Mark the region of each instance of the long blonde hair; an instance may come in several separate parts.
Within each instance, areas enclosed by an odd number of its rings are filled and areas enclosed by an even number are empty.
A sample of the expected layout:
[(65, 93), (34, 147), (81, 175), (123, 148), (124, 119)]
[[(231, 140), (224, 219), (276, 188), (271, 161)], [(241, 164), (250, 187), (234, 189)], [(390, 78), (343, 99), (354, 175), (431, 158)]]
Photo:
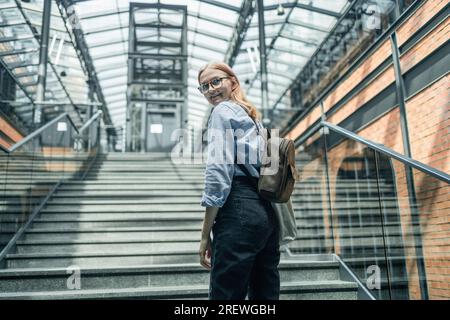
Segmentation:
[(247, 110), (247, 112), (253, 120), (260, 119), (260, 114), (257, 110), (255, 106), (247, 99), (245, 94), (241, 88), (239, 80), (234, 72), (230, 66), (225, 63), (221, 62), (210, 62), (201, 68), (198, 73), (198, 81), (200, 84), (200, 77), (203, 72), (207, 69), (213, 69), (220, 70), (224, 72), (229, 76), (236, 81), (237, 85), (232, 91), (231, 96), (232, 100), (239, 104), (239, 105), (244, 106)]

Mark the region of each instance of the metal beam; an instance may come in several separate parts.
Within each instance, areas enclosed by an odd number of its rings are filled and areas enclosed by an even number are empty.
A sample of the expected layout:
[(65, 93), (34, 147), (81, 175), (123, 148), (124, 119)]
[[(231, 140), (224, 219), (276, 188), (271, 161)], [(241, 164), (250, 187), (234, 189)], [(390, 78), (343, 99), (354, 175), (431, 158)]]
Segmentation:
[[(269, 56), (271, 52), (274, 47), (275, 43), (278, 38), (282, 33), (293, 11), (294, 7), (295, 6), (292, 6), (289, 11), (286, 15), (285, 21), (278, 31), (277, 35), (274, 36), (269, 46), (268, 47), (268, 51), (265, 53), (267, 58)], [(249, 91), (253, 86), (253, 85), (257, 78), (259, 74), (257, 73), (256, 73), (251, 81), (249, 87)], [(298, 0), (297, 1), (293, 4), (297, 4)], [(272, 58), (271, 60), (276, 60)], [(284, 62), (282, 63), (287, 64), (289, 63), (284, 63)]]
[(304, 43), (304, 44), (312, 46), (317, 47), (319, 43), (314, 41), (315, 42), (307, 40), (292, 35), (280, 34), (279, 37), (283, 38), (297, 42)]
[(255, 10), (254, 4), (253, 0), (243, 0), (240, 10), (239, 16), (237, 20), (236, 26), (229, 42), (229, 45), (224, 58), (225, 62), (232, 67), (240, 50), (242, 43), (244, 40), (254, 14)]
[(166, 59), (175, 60), (186, 60), (188, 56), (184, 55), (180, 55), (164, 54), (152, 54), (144, 53), (132, 52), (128, 52), (128, 57), (131, 58), (138, 58), (149, 59), (162, 60)]
[(19, 61), (11, 63), (8, 63), (7, 65), (10, 70), (13, 70), (19, 68), (24, 68), (30, 66), (37, 66), (40, 64), (36, 63), (32, 63), (32, 62), (28, 60), (29, 61)]
[(312, 62), (315, 57), (319, 53), (320, 49), (326, 42), (330, 37), (333, 32), (334, 32), (341, 21), (345, 19), (345, 18), (351, 11), (356, 5), (359, 1), (353, 1), (342, 15), (340, 15), (338, 20), (330, 31), (327, 36), (321, 43), (317, 48), (313, 55), (310, 58), (304, 65), (292, 83), (280, 96), (272, 107), (272, 109), (275, 109), (277, 105), (281, 102), (283, 98), (299, 81), (301, 81), (302, 74), (308, 64), (312, 63)]
[[(84, 37), (83, 32), (81, 26), (77, 26), (77, 28), (73, 28), (73, 32), (75, 39), (75, 46), (79, 49), (75, 51), (80, 52), (80, 58), (84, 63), (88, 76), (88, 83), (95, 88), (92, 89), (96, 94), (99, 101), (102, 105), (101, 110), (103, 111), (102, 115), (105, 125), (112, 125), (112, 120), (109, 114), (106, 103), (95, 69), (92, 59), (89, 52), (88, 46)], [(62, 5), (66, 13), (69, 17), (68, 10), (71, 6), (70, 0), (58, 0)], [(78, 18), (72, 9), (71, 19), (77, 20)], [(67, 26), (67, 21), (61, 13), (65, 23)], [(115, 131), (111, 132), (116, 135)]]
[(305, 28), (313, 30), (319, 32), (326, 33), (326, 35), (329, 31), (329, 30), (320, 26), (304, 22), (296, 19), (291, 18), (288, 20), (288, 24)]
[(18, 36), (4, 37), (0, 38), (0, 43), (16, 41), (21, 40), (29, 40), (34, 39), (34, 36), (26, 35), (21, 35), (23, 36)]
[(36, 52), (40, 50), (37, 48), (26, 48), (28, 49), (14, 50), (8, 51), (4, 51), (0, 52), (0, 57), (4, 57), (7, 56), (23, 54)]
[(268, 100), (267, 65), (267, 54), (265, 40), (264, 12), (263, 0), (257, 0), (258, 21), (259, 33), (259, 43), (260, 63), (261, 85), (261, 97), (263, 117), (263, 124), (269, 128), (271, 127), (272, 116), (269, 112), (268, 107)]
[[(293, 51), (293, 50), (288, 48), (277, 46), (270, 49), (272, 50), (285, 53), (291, 54), (309, 59), (310, 57), (310, 55), (308, 55), (302, 52), (297, 51)], [(273, 60), (273, 59), (274, 58), (270, 59)]]
[[(42, 25), (40, 41), (39, 65), (38, 70), (38, 82), (36, 96), (36, 101), (45, 101), (45, 95), (47, 74), (48, 54), (48, 48), (50, 27), (51, 9), (51, 0), (44, 0), (44, 5), (42, 19)], [(41, 105), (35, 105), (33, 112), (33, 123), (39, 126), (43, 119), (42, 118)]]
[[(409, 194), (408, 200), (411, 210), (411, 220), (414, 227), (414, 233), (415, 251), (417, 258), (417, 267), (419, 275), (419, 281), (421, 292), (421, 298), (424, 300), (428, 300), (429, 294), (428, 296), (427, 278), (424, 258), (422, 237), (423, 231), (420, 226), (421, 222), (419, 217), (420, 213), (418, 209), (420, 206), (417, 200), (414, 176), (413, 171), (410, 165), (404, 165), (407, 189)], [(395, 30), (390, 36), (390, 39), (396, 84), (396, 89), (398, 106), (400, 117), (400, 125), (402, 136), (403, 151), (405, 156), (411, 158), (412, 154), (410, 142), (410, 136), (406, 108), (406, 86), (404, 80), (403, 73), (401, 69), (400, 57), (400, 53), (397, 42), (397, 35)]]
[(29, 71), (22, 73), (18, 73), (14, 75), (18, 78), (27, 77), (31, 77), (37, 75), (37, 73), (35, 72), (27, 72)]
[[(339, 13), (329, 10), (317, 7), (311, 4), (306, 4), (300, 3), (296, 2), (290, 3), (286, 3), (282, 4), (284, 8), (299, 8), (305, 10), (330, 16), (336, 18), (340, 18), (341, 15)], [(264, 9), (265, 11), (276, 10), (278, 7), (277, 3), (273, 5), (265, 6)]]
[(149, 28), (168, 29), (180, 29), (183, 27), (178, 25), (173, 25), (157, 23), (139, 23), (141, 24), (136, 23), (135, 26), (137, 28)]
[[(290, 17), (287, 23), (291, 25), (305, 28), (324, 33), (328, 33), (329, 31), (327, 29), (317, 25), (309, 24), (311, 23), (306, 23)], [(281, 18), (276, 20), (269, 21), (264, 24), (267, 25), (265, 26), (282, 24), (286, 22), (286, 20)], [(249, 26), (252, 28), (257, 28), (257, 24), (258, 23), (254, 22)]]
[(237, 12), (239, 12), (240, 8), (235, 6), (230, 5), (225, 3), (213, 0), (199, 0), (199, 2), (209, 4), (215, 6), (232, 11)]
[(186, 100), (183, 98), (130, 98), (130, 102), (132, 103), (137, 102), (141, 102), (160, 103), (182, 103)]
[[(217, 19), (217, 17), (210, 17), (203, 15), (198, 14), (198, 12), (192, 12), (188, 11), (188, 16), (196, 18), (210, 22), (219, 24), (232, 28), (234, 27), (234, 24), (224, 20)], [(100, 14), (87, 15), (85, 16), (80, 17), (81, 20), (85, 20), (98, 18), (122, 14), (128, 14), (129, 12), (128, 8), (119, 8), (118, 11), (114, 10), (106, 11), (104, 11)]]
[[(43, 34), (39, 35), (36, 31), (35, 24), (31, 23), (31, 21), (27, 15), (24, 11), (25, 9), (22, 4), (19, 0), (15, 0), (16, 5), (22, 16), (25, 21), (26, 26), (27, 25), (37, 42), (41, 44), (42, 39), (45, 35)], [(69, 94), (66, 90), (63, 82), (62, 82), (54, 65), (50, 63), (53, 73), (60, 83), (62, 87), (66, 92), (67, 97), (71, 102), (71, 98)], [(46, 29), (44, 18), (50, 20), (51, 12), (46, 14), (50, 16), (45, 17), (46, 12), (45, 11), (45, 7), (46, 3), (44, 1), (44, 8), (42, 13), (43, 17), (41, 24), (41, 26), (44, 30), (48, 29), (48, 34), (50, 29), (50, 24)], [(81, 120), (81, 116), (79, 112), (77, 106), (73, 105), (74, 108)], [(26, 86), (35, 85), (33, 84), (27, 84)], [(46, 74), (45, 72), (44, 79), (46, 79)], [(41, 75), (40, 71), (38, 71)], [(44, 95), (45, 98), (45, 92)]]
[(180, 43), (172, 42), (151, 41), (141, 41), (137, 40), (136, 43), (137, 46), (147, 46), (160, 48), (163, 47), (177, 47), (177, 48), (181, 47), (181, 45)]

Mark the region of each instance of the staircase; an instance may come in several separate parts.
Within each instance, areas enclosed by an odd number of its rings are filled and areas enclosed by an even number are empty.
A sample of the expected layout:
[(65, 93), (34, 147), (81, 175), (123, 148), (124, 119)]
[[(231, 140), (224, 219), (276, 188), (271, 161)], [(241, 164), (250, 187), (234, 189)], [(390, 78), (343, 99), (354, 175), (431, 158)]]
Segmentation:
[[(0, 272), (0, 299), (205, 299), (208, 295), (209, 272), (199, 265), (198, 250), (204, 210), (199, 204), (204, 184), (204, 165), (176, 165), (172, 163), (168, 154), (142, 154), (119, 153), (99, 155), (84, 181), (65, 181), (18, 242), (15, 251), (7, 255), (4, 268)], [(300, 239), (291, 244), (292, 251), (299, 253), (294, 256), (283, 253), (279, 268), (281, 277), (281, 299), (357, 299), (357, 283), (341, 281), (339, 264), (332, 255), (315, 251), (323, 236), (310, 223), (312, 219), (298, 213)], [(15, 219), (14, 207), (9, 206), (3, 214), (2, 225), (6, 225)], [(302, 206), (302, 192), (294, 194), (294, 206)]]

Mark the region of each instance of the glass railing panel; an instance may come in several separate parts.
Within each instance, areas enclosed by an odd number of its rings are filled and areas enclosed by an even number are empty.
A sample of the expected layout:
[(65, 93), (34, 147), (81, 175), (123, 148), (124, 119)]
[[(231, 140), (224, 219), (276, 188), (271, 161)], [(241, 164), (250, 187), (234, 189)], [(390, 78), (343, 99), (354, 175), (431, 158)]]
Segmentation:
[[(96, 155), (98, 143), (98, 137), (89, 145), (89, 127), (85, 134), (80, 136), (70, 120), (66, 116), (50, 125), (40, 134), (11, 152), (2, 154), (0, 160), (1, 185), (0, 220), (0, 251), (13, 236), (29, 219), (34, 210), (39, 206), (59, 180), (77, 178), (87, 169), (89, 160)], [(97, 130), (100, 119), (91, 124)]]
[(2, 229), (3, 243), (2, 249), (12, 237), (28, 219), (36, 203), (35, 199), (33, 196), (35, 192), (33, 184), (33, 176), (35, 169), (35, 162), (34, 155), (35, 145), (28, 143), (19, 148), (15, 152), (8, 155), (8, 163), (5, 174), (5, 188), (3, 200), (4, 202), (1, 214), (2, 218), (1, 224)]
[(0, 202), (0, 212), (2, 211), (4, 204), (4, 196), (6, 180), (6, 175), (8, 163), (8, 153), (2, 149), (0, 147)]
[[(432, 176), (414, 168), (407, 167), (401, 162), (394, 159), (391, 161), (395, 174), (396, 198), (401, 226), (401, 236), (389, 232), (386, 237), (387, 241), (388, 257), (390, 264), (390, 279), (393, 298), (412, 299), (450, 299), (450, 290), (448, 284), (450, 280), (450, 239), (449, 235), (450, 227), (449, 213), (450, 209), (450, 188), (448, 184)], [(412, 178), (411, 184), (412, 188), (408, 186), (408, 176)], [(383, 193), (383, 198), (386, 202), (389, 197)]]
[(326, 136), (327, 162), (328, 173), (330, 184), (330, 196), (335, 253), (346, 263), (376, 299), (390, 299), (388, 269), (384, 239), (385, 228), (383, 218), (381, 214), (383, 205), (380, 198), (380, 191), (390, 194), (395, 186), (379, 182), (376, 164), (375, 152), (361, 143), (346, 138), (331, 130)]
[(7, 153), (0, 148), (0, 250), (5, 246), (8, 241), (10, 236), (10, 232), (7, 227), (7, 226), (2, 223), (5, 218), (3, 212), (8, 203), (5, 197), (7, 178), (6, 173), (7, 173), (8, 163), (9, 158)]
[(296, 167), (301, 179), (296, 182), (294, 191), (291, 198), (293, 202), (293, 206), (296, 216), (298, 228), (298, 238), (289, 246), (292, 252), (298, 254), (310, 254), (333, 253), (333, 242), (332, 223), (329, 209), (329, 202), (328, 185), (326, 173), (326, 165), (324, 149), (324, 140), (319, 130), (314, 135), (296, 148)]
[(97, 120), (91, 124), (91, 126), (85, 130), (80, 134), (74, 130), (71, 133), (70, 141), (69, 144), (73, 147), (67, 149), (67, 159), (68, 164), (67, 173), (70, 178), (77, 178), (81, 177), (88, 168), (90, 161), (95, 154), (95, 149), (90, 148), (90, 144), (93, 143), (89, 141), (90, 136), (89, 132), (97, 125)]

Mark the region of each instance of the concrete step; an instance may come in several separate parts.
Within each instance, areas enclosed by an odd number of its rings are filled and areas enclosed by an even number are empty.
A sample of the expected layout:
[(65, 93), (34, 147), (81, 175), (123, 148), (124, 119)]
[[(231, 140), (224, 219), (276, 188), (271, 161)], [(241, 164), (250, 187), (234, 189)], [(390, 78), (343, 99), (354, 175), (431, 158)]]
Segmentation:
[[(64, 205), (68, 205), (76, 207), (81, 206), (97, 206), (99, 207), (105, 205), (143, 205), (164, 204), (168, 204), (167, 198), (143, 199), (102, 199), (81, 199), (67, 198), (59, 197), (50, 199), (46, 206), (47, 207), (59, 206)], [(199, 204), (200, 202), (199, 197), (187, 196), (182, 197), (177, 195), (177, 197), (170, 200), (170, 203), (179, 204)]]
[(109, 213), (120, 212), (124, 213), (126, 212), (130, 213), (137, 212), (178, 212), (181, 214), (185, 212), (194, 212), (205, 211), (200, 205), (200, 200), (198, 200), (196, 204), (178, 203), (152, 204), (144, 205), (140, 204), (104, 205), (100, 206), (96, 205), (67, 206), (57, 205), (46, 206), (40, 213), (86, 213), (90, 212), (95, 213)]
[(96, 240), (92, 241), (84, 240), (58, 241), (18, 241), (17, 246), (17, 254), (63, 254), (73, 252), (80, 254), (94, 254), (98, 253), (115, 255), (130, 254), (140, 255), (144, 252), (148, 252), (152, 254), (156, 254), (170, 252), (176, 252), (180, 250), (188, 250), (193, 251), (198, 250), (200, 235), (196, 237), (192, 237), (188, 240), (180, 238), (179, 240), (171, 239), (166, 240), (156, 239), (112, 240)]
[[(130, 186), (137, 185), (136, 181), (120, 179), (113, 180), (109, 179), (107, 180), (85, 180), (81, 181), (73, 180), (67, 180), (63, 182), (61, 186), (85, 186), (83, 185), (96, 186), (98, 185), (103, 186), (115, 185)], [(168, 177), (156, 179), (150, 176), (146, 179), (139, 180), (139, 185), (154, 185), (165, 184), (169, 183), (168, 181)], [(182, 185), (191, 184), (204, 184), (204, 177), (197, 179), (187, 179), (183, 176), (179, 177), (173, 177), (172, 181), (173, 180), (177, 179), (176, 182)]]
[[(202, 220), (205, 214), (200, 211), (183, 213), (177, 212), (139, 212), (131, 213), (124, 211), (125, 212), (107, 213), (41, 213), (39, 217), (40, 220), (56, 221), (69, 221), (73, 220), (80, 221), (114, 221), (118, 222), (129, 221), (139, 222), (150, 221), (160, 221), (169, 220), (178, 221), (181, 226), (185, 221)], [(5, 219), (10, 217), (5, 215)]]
[[(66, 198), (67, 199), (61, 198), (50, 199), (46, 206), (56, 206), (64, 205), (77, 206), (75, 207), (88, 205), (91, 206), (101, 206), (106, 204), (113, 205), (129, 205), (164, 204), (168, 204), (167, 199), (132, 199), (134, 200), (126, 199), (107, 199), (109, 200), (101, 199), (80, 199)], [(171, 199), (170, 203), (199, 204), (199, 197), (186, 196), (184, 197), (178, 196), (174, 199)], [(300, 205), (306, 207), (305, 202), (300, 199), (296, 197), (292, 197), (292, 200), (295, 205), (295, 208), (300, 208)], [(0, 205), (7, 204), (11, 206), (17, 205), (21, 205), (20, 201), (16, 203), (12, 202), (0, 201)]]
[(72, 252), (66, 253), (38, 253), (16, 254), (8, 254), (6, 258), (6, 268), (65, 268), (69, 266), (74, 265), (81, 267), (93, 267), (116, 266), (145, 265), (189, 263), (198, 263), (198, 250), (171, 250), (158, 252), (146, 251), (139, 254), (122, 252), (117, 254), (93, 252), (85, 253)]
[(177, 175), (190, 174), (188, 175), (204, 174), (205, 170), (200, 168), (194, 168), (196, 169), (191, 168), (179, 167), (154, 167), (150, 165), (145, 169), (141, 169), (137, 168), (134, 169), (130, 168), (113, 168), (109, 169), (107, 168), (95, 169), (91, 169), (88, 174), (89, 176), (97, 174), (104, 175), (123, 175), (127, 174), (136, 175), (151, 175), (157, 173), (160, 175), (166, 174), (172, 176)]
[[(204, 210), (199, 205), (197, 209), (187, 207), (185, 210), (173, 211), (171, 206), (167, 206), (159, 209), (154, 209), (147, 207), (141, 211), (136, 209), (123, 209), (119, 208), (105, 211), (100, 210), (83, 211), (69, 210), (63, 211), (46, 209), (39, 214), (39, 219), (58, 221), (74, 219), (89, 220), (115, 221), (132, 220), (151, 220), (178, 219), (180, 223), (186, 220), (197, 219), (202, 219), (204, 216)], [(323, 219), (323, 215), (307, 215), (302, 214), (302, 212), (295, 210), (295, 217), (298, 225), (306, 225), (311, 224), (320, 226)], [(365, 226), (366, 223), (372, 222), (376, 225), (381, 226), (381, 219), (378, 212), (374, 212), (373, 214), (367, 213), (361, 216), (361, 220), (358, 225), (354, 222), (355, 229), (361, 226)], [(4, 213), (2, 216), (3, 221), (14, 221), (22, 216), (20, 213)], [(337, 214), (336, 217), (343, 217), (347, 218), (350, 214), (346, 213), (341, 215)], [(392, 215), (392, 219), (388, 221), (397, 222), (396, 216)], [(359, 217), (356, 212), (351, 216)]]
[[(88, 205), (73, 205), (69, 206), (65, 205), (48, 204), (45, 208), (41, 210), (41, 213), (61, 212), (62, 213), (82, 213), (86, 212), (99, 213), (126, 212), (178, 212), (182, 213), (187, 211), (191, 212), (204, 211), (204, 208), (200, 204), (200, 197), (197, 200), (190, 203), (173, 203), (170, 201), (156, 203), (140, 204), (132, 204)], [(381, 215), (378, 206), (378, 202), (367, 203), (356, 203), (352, 205), (345, 203), (335, 203), (333, 208), (338, 211), (334, 214), (337, 216), (343, 215), (350, 216), (354, 215), (364, 217), (374, 215)], [(299, 201), (293, 200), (293, 209), (297, 212), (298, 216), (306, 218), (310, 216), (323, 217), (323, 208), (320, 206), (306, 206)], [(385, 214), (393, 214), (397, 213), (397, 206), (385, 206)], [(17, 209), (21, 210), (21, 206), (10, 206), (3, 212), (17, 212)]]
[(74, 240), (84, 241), (107, 240), (126, 240), (149, 239), (174, 239), (172, 240), (187, 239), (197, 237), (201, 232), (200, 228), (193, 227), (189, 228), (185, 227), (159, 228), (141, 228), (102, 228), (88, 230), (70, 229), (63, 229), (59, 230), (51, 229), (30, 229), (26, 231), (22, 240), (38, 241), (43, 240), (65, 241)]
[(139, 182), (143, 181), (160, 180), (172, 181), (176, 182), (182, 180), (187, 180), (204, 181), (204, 174), (199, 174), (195, 175), (191, 174), (167, 174), (165, 175), (163, 174), (156, 173), (151, 175), (138, 174), (134, 175), (130, 174), (119, 175), (87, 174), (84, 181), (104, 181), (109, 183), (109, 181), (118, 180)]
[[(10, 269), (25, 268), (66, 268), (69, 266), (75, 265), (82, 268), (89, 267), (122, 266), (174, 264), (187, 263), (199, 263), (198, 248), (198, 242), (196, 248), (191, 250), (172, 250), (153, 252), (150, 250), (145, 250), (138, 253), (122, 252), (116, 254), (112, 253), (96, 252), (76, 252), (54, 253), (26, 253), (28, 254), (11, 253), (6, 256), (6, 268)], [(281, 260), (300, 261), (333, 261), (333, 257), (328, 254), (316, 254), (296, 256), (295, 259), (290, 257), (282, 251), (281, 256)]]
[[(74, 219), (57, 220), (53, 219), (44, 219), (38, 218), (33, 221), (32, 226), (34, 228), (53, 228), (56, 230), (70, 228), (78, 228), (81, 230), (85, 230), (93, 228), (117, 228), (140, 227), (175, 227), (180, 226), (180, 219), (171, 219), (167, 218), (163, 219), (156, 219), (144, 220), (140, 219), (134, 220), (125, 219), (121, 220), (116, 219), (114, 220), (94, 220), (90, 219), (86, 220)], [(181, 222), (184, 227), (201, 227), (203, 219), (200, 216), (199, 218), (185, 219)]]
[[(40, 240), (56, 240), (60, 241), (77, 240), (104, 240), (111, 239), (115, 240), (132, 239), (140, 239), (144, 237), (160, 238), (164, 239), (174, 237), (175, 235), (181, 239), (194, 236), (198, 236), (201, 232), (201, 228), (177, 226), (178, 227), (145, 227), (123, 228), (93, 228), (89, 229), (69, 228), (62, 229), (48, 228), (31, 228), (26, 231), (22, 240), (29, 240), (33, 241)], [(341, 228), (339, 234), (339, 238), (352, 238), (370, 237), (382, 234), (382, 229), (379, 225), (378, 227), (348, 228)], [(325, 237), (324, 232), (324, 227), (298, 225), (298, 239), (321, 239)], [(399, 226), (386, 226), (383, 231), (389, 236), (402, 236), (402, 231)], [(0, 235), (6, 237), (4, 232)]]
[[(130, 236), (112, 237), (101, 239), (58, 239), (50, 236), (44, 240), (19, 240), (17, 243), (17, 253), (64, 253), (68, 252), (87, 253), (93, 253), (97, 252), (114, 254), (131, 253), (139, 254), (146, 251), (154, 253), (163, 252), (174, 250), (196, 250), (199, 246), (200, 233), (187, 236), (163, 236), (149, 233), (138, 238)], [(341, 238), (339, 242), (340, 249), (351, 248), (354, 250), (383, 248), (386, 243), (392, 248), (414, 247), (414, 242), (404, 243), (402, 236), (391, 236), (384, 240), (381, 235), (372, 237), (354, 238)], [(320, 245), (326, 245), (325, 239), (304, 237), (299, 237), (298, 239), (291, 242), (289, 247), (292, 249), (308, 249)]]
[[(11, 299), (49, 300), (64, 299), (163, 299), (208, 299), (208, 285), (203, 285), (193, 286), (189, 286), (176, 286), (152, 287), (116, 289), (103, 289), (62, 291), (40, 292), (0, 293), (0, 299), (8, 300)], [(287, 299), (304, 300), (308, 299), (315, 300), (357, 300), (357, 285), (353, 283), (333, 280), (335, 281), (311, 281), (282, 283), (280, 287), (280, 299)]]
[[(52, 196), (55, 198), (62, 197), (77, 198), (84, 197), (89, 198), (104, 197), (108, 197), (123, 198), (142, 197), (149, 198), (160, 197), (175, 198), (179, 196), (195, 196), (199, 197), (199, 203), (202, 195), (202, 189), (192, 190), (174, 189), (172, 190), (155, 190), (137, 191), (130, 191), (126, 190), (118, 191), (81, 191), (77, 192), (65, 191), (57, 192)], [(174, 191), (176, 190), (176, 194)]]
[(177, 169), (196, 170), (205, 170), (206, 165), (202, 164), (198, 164), (196, 165), (192, 164), (188, 164), (164, 162), (158, 162), (148, 161), (150, 162), (138, 163), (130, 163), (128, 162), (120, 164), (101, 163), (93, 164), (90, 169), (94, 172), (99, 170), (112, 171), (119, 170), (119, 171), (123, 170), (127, 171), (128, 170), (132, 171), (141, 170), (146, 171), (150, 169), (171, 170)]
[[(96, 268), (80, 268), (81, 286), (82, 290), (99, 289), (140, 288), (149, 286), (153, 287), (160, 286), (206, 285), (209, 283), (210, 273), (198, 263), (186, 264), (155, 265), (102, 267)], [(0, 292), (10, 292), (63, 291), (68, 290), (67, 285), (68, 273), (67, 268), (55, 268), (49, 269), (32, 268), (28, 269), (8, 269), (0, 270)], [(302, 281), (322, 281), (339, 280), (338, 262), (281, 261), (279, 268), (281, 282)]]
[[(203, 190), (204, 183), (182, 183), (184, 184), (176, 183), (167, 183), (162, 184), (144, 184), (126, 185), (126, 191), (131, 191), (138, 190), (136, 191), (149, 190), (193, 190), (191, 189), (199, 190)], [(88, 191), (111, 191), (124, 190), (124, 185), (96, 185), (72, 186), (62, 185), (58, 190), (58, 192), (72, 191), (76, 192), (81, 191), (85, 192)]]

